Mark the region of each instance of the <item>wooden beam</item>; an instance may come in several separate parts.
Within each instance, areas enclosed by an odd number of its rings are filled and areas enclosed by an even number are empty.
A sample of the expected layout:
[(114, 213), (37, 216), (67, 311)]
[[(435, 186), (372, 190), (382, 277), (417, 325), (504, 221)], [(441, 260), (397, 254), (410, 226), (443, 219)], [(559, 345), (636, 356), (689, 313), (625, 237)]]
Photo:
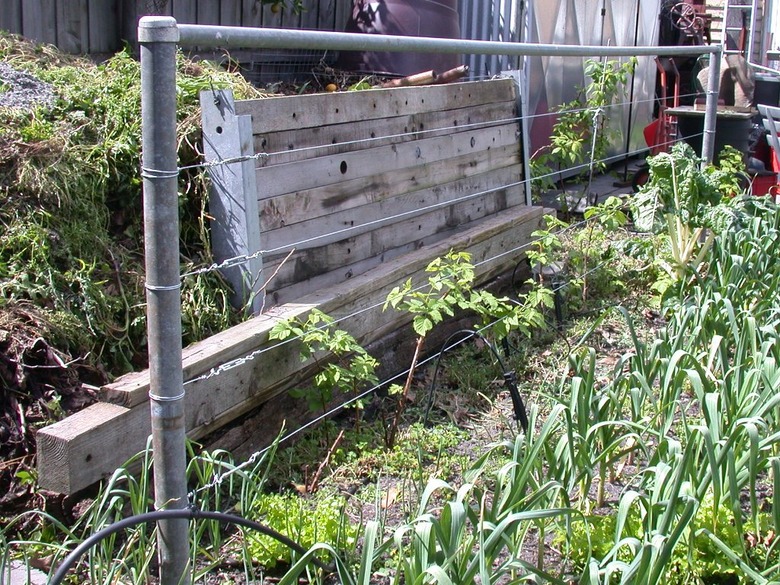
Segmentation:
[[(253, 161), (244, 160), (230, 164), (215, 165), (209, 169), (210, 184), (209, 213), (212, 218), (212, 253), (219, 263), (240, 255), (249, 256), (260, 249), (259, 214), (256, 198), (248, 195), (257, 192)], [(228, 90), (203, 91), (200, 96), (204, 155), (207, 163), (241, 158), (252, 154), (251, 123), (247, 116), (236, 115), (232, 92)], [(259, 256), (248, 259), (242, 264), (221, 270), (223, 274), (233, 287), (234, 293), (231, 300), (234, 306), (241, 307), (248, 303), (252, 312), (259, 311), (259, 279), (263, 261)]]
[(46, 490), (68, 494), (74, 493), (110, 476), (119, 467), (145, 447), (150, 431), (150, 409), (130, 409), (109, 403), (99, 402), (39, 431), (36, 435), (37, 445), (37, 461), (39, 476), (39, 487)]
[(258, 199), (262, 200), (284, 194), (340, 183), (358, 178), (371, 176), (377, 172), (377, 161), (382, 161), (380, 169), (394, 169), (399, 171), (409, 168), (414, 168), (471, 153), (475, 158), (484, 150), (512, 145), (519, 149), (518, 127), (516, 122), (486, 128), (476, 129), (408, 142), (338, 154), (321, 156), (315, 159), (261, 167), (256, 170), (256, 183), (258, 187)]
[(276, 97), (242, 101), (237, 104), (237, 115), (251, 115), (253, 122), (253, 133), (258, 134), (295, 129), (318, 128), (322, 126), (359, 122), (368, 118), (377, 119), (468, 107), (478, 107), (497, 102), (511, 102), (516, 100), (516, 85), (510, 78), (486, 82), (471, 82), (414, 88), (377, 89), (326, 94), (312, 94), (293, 97)]

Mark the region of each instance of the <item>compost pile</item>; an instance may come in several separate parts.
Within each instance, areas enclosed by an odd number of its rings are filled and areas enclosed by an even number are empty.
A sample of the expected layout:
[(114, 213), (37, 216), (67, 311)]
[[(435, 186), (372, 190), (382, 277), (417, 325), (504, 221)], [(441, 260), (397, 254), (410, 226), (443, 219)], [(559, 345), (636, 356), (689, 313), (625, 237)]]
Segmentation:
[[(98, 388), (120, 374), (146, 366), (143, 238), (140, 176), (140, 63), (126, 50), (100, 64), (60, 53), (55, 47), (32, 44), (21, 37), (0, 33), (0, 492), (0, 514), (3, 518), (26, 507), (35, 492), (35, 431), (96, 401)], [(179, 58), (180, 107), (179, 134), (182, 138), (178, 159), (185, 164), (196, 161), (199, 132), (198, 100), (201, 89), (230, 87), (239, 99), (260, 95), (240, 74)], [(184, 282), (183, 318), (186, 344), (236, 323), (242, 317), (225, 304), (227, 285), (215, 274), (204, 274)], [(183, 174), (181, 181), (182, 234), (181, 251), (185, 269), (211, 264), (208, 235), (201, 222), (205, 211), (205, 180), (197, 174)]]
[[(24, 482), (34, 461), (36, 429), (66, 413), (77, 411), (96, 400), (94, 386), (85, 381), (101, 384), (106, 378), (100, 371), (51, 346), (47, 340), (50, 330), (45, 313), (31, 302), (3, 300), (0, 304), (0, 458), (1, 462), (0, 473), (0, 506), (14, 508), (24, 504), (30, 490), (29, 482)], [(51, 110), (55, 103), (56, 96), (53, 86), (28, 73), (19, 70), (4, 62), (0, 62), (0, 80), (2, 87), (0, 94), (0, 107), (13, 116), (31, 116), (40, 110)], [(4, 176), (14, 165), (12, 158), (21, 155), (25, 145), (29, 153), (34, 146), (10, 143), (5, 132), (3, 163)], [(6, 198), (11, 199), (12, 187), (3, 180), (3, 191)], [(24, 194), (13, 193), (17, 198)]]

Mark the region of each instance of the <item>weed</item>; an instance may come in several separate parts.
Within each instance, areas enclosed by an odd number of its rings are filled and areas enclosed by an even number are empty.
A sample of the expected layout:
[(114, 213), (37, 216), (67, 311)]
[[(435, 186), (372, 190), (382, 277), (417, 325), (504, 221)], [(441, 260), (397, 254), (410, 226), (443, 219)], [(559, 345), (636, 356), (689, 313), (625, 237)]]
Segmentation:
[[(268, 525), (307, 548), (319, 543), (326, 543), (339, 550), (355, 550), (358, 527), (350, 523), (344, 509), (346, 503), (343, 498), (321, 492), (313, 500), (306, 500), (295, 494), (266, 494), (259, 497), (250, 512), (251, 516)], [(255, 561), (268, 568), (274, 568), (278, 563), (289, 564), (296, 560), (291, 550), (278, 541), (265, 535), (251, 534), (247, 539), (248, 550)]]

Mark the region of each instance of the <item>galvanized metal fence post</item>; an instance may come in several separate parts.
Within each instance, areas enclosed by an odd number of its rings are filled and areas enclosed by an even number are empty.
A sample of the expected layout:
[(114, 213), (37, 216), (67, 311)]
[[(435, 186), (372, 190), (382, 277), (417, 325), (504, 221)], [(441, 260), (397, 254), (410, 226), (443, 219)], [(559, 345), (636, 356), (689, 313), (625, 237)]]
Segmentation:
[[(176, 94), (176, 52), (179, 33), (175, 19), (168, 17), (144, 17), (139, 22), (138, 35), (140, 47), (142, 95), (142, 172), (143, 182), (146, 270), (147, 324), (149, 351), (151, 417), (156, 509), (177, 509), (187, 505), (184, 400), (182, 362), (178, 200), (177, 185)], [(184, 519), (160, 521), (159, 526), (160, 585), (179, 585), (190, 583), (188, 521)]]
[(720, 88), (720, 80), (722, 49), (712, 53), (710, 57), (706, 95), (705, 114), (703, 127), (702, 148), (702, 152), (703, 166), (712, 163), (714, 158), (715, 139), (716, 135), (717, 107), (718, 99)]

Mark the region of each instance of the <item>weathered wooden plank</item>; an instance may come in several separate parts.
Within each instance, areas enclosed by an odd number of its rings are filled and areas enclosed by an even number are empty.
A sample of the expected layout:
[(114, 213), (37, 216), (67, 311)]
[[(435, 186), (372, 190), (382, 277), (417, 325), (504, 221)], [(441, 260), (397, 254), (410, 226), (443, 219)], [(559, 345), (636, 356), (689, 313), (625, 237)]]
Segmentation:
[(67, 1), (59, 0), (56, 4), (56, 44), (61, 51), (72, 54), (87, 52), (89, 35), (89, 12), (87, 0), (73, 0)]
[(104, 402), (99, 402), (39, 431), (36, 435), (37, 445), (37, 463), (39, 475), (39, 486), (43, 489), (61, 493), (71, 494), (110, 476), (115, 470), (134, 455), (143, 449), (151, 431), (150, 410), (147, 403), (146, 408), (130, 409)]
[(448, 134), (437, 137), (321, 157), (316, 159), (257, 168), (258, 199), (262, 200), (286, 193), (295, 192), (338, 183), (372, 175), (376, 170), (378, 161), (382, 161), (382, 167), (397, 170), (417, 167), (469, 153), (475, 154), (489, 148), (498, 148), (518, 142), (518, 125), (512, 123), (488, 128)]
[(0, 9), (0, 29), (16, 34), (22, 34), (23, 30), (22, 23), (22, 0), (7, 0), (1, 11)]
[(89, 41), (88, 52), (93, 53), (112, 53), (120, 48), (121, 42), (117, 17), (117, 3), (113, 0), (88, 0), (88, 17)]
[(263, 7), (260, 0), (243, 0), (242, 5), (242, 26), (249, 27), (258, 27), (262, 26), (262, 15)]
[(230, 1), (224, 1), (220, 2), (220, 19), (219, 24), (225, 26), (242, 26), (242, 2), (239, 0), (232, 0)]
[[(280, 250), (284, 256), (289, 249), (304, 250), (323, 247), (346, 238), (354, 239), (362, 234), (377, 232), (381, 229), (402, 222), (425, 222), (424, 215), (432, 213), (473, 220), (497, 211), (489, 203), (500, 190), (506, 191), (507, 185), (513, 185), (515, 192), (520, 193), (521, 170), (520, 166), (508, 166), (501, 169), (493, 169), (489, 172), (438, 184), (421, 190), (399, 190), (388, 194), (367, 205), (327, 214), (310, 215), (311, 220), (288, 215), (290, 222), (277, 229), (262, 232), (261, 239), (262, 250)], [(426, 225), (422, 229), (424, 235), (438, 232), (442, 225)], [(508, 205), (512, 206), (524, 203), (522, 199), (514, 199)], [(343, 262), (348, 263), (349, 257), (343, 257)]]
[[(240, 255), (250, 255), (260, 249), (261, 242), (259, 233), (258, 208), (256, 199), (244, 194), (257, 192), (252, 161), (244, 161), (225, 165), (216, 165), (211, 168), (209, 174), (211, 180), (210, 207), (212, 238), (212, 252), (218, 263)], [(234, 101), (231, 91), (203, 91), (200, 96), (204, 155), (208, 162), (238, 158), (251, 154), (252, 135), (250, 122), (247, 116), (236, 116), (234, 112)], [(261, 258), (255, 256), (240, 265), (224, 269), (223, 274), (233, 287), (234, 293), (232, 301), (235, 306), (242, 306), (251, 298), (253, 311), (259, 310), (258, 279), (262, 266)]]
[(318, 217), (369, 204), (407, 192), (424, 189), (508, 166), (521, 164), (520, 154), (516, 143), (474, 154), (470, 153), (461, 156), (434, 162), (418, 167), (386, 171), (337, 184), (282, 195), (261, 201), (261, 231), (265, 232), (298, 222), (307, 218)]
[(197, 0), (171, 0), (172, 6), (172, 14), (178, 23), (187, 24), (197, 24)]
[(305, 6), (298, 19), (297, 28), (312, 30), (317, 30), (319, 26), (319, 10), (320, 12), (322, 2), (318, 1), (307, 6)]
[(337, 0), (334, 0), (335, 7), (334, 22), (336, 31), (344, 31), (348, 20), (352, 11), (352, 4), (349, 2), (345, 2)]
[(213, 0), (197, 0), (197, 24), (212, 25), (216, 25), (220, 24), (220, 19), (221, 5), (226, 4), (236, 4), (236, 2), (216, 2)]
[[(343, 31), (343, 23), (336, 24), (337, 0), (320, 0), (317, 5), (317, 23), (313, 26), (319, 30), (338, 31)], [(342, 5), (347, 3), (341, 2)]]
[[(26, 37), (40, 43), (56, 44), (57, 40), (56, 20), (57, 16), (57, 8), (55, 0), (28, 0), (27, 4), (24, 5), (22, 13), (22, 34)], [(65, 2), (65, 0), (60, 0), (60, 2)]]
[(265, 165), (280, 164), (317, 157), (433, 137), (474, 127), (487, 127), (516, 120), (516, 102), (495, 102), (478, 107), (470, 107), (367, 120), (300, 130), (290, 130), (270, 133), (256, 134), (254, 140), (255, 152), (269, 154)]
[(237, 115), (250, 114), (253, 120), (253, 133), (258, 134), (284, 130), (309, 128), (360, 121), (367, 119), (391, 117), (465, 107), (475, 107), (497, 102), (506, 102), (515, 99), (515, 84), (510, 78), (490, 81), (470, 82), (410, 88), (379, 89), (331, 94), (315, 94), (242, 101), (237, 104)]
[(302, 25), (303, 14), (307, 11), (311, 10), (312, 3), (307, 6), (304, 6), (304, 11), (301, 13), (295, 13), (295, 11), (284, 6), (275, 15), (271, 10), (270, 6), (267, 7), (268, 11), (265, 22), (269, 22), (266, 26), (277, 26), (288, 29), (300, 29)]

